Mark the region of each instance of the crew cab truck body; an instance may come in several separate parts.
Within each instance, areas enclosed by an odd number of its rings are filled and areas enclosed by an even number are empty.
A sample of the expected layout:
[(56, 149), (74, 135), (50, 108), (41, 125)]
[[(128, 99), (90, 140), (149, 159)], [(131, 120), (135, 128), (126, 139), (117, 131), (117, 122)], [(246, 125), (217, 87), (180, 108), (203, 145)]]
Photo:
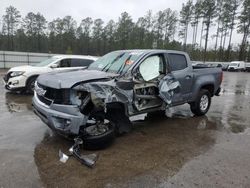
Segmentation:
[(222, 77), (222, 72), (221, 68), (193, 68), (188, 55), (185, 52), (161, 50), (127, 50), (112, 52), (102, 57), (92, 64), (85, 70), (60, 73), (50, 73), (39, 76), (37, 80), (33, 101), (34, 111), (49, 127), (58, 133), (65, 135), (72, 136), (82, 135), (84, 139), (93, 141), (102, 140), (114, 134), (114, 132), (120, 133), (129, 132), (131, 128), (131, 123), (128, 117), (139, 114), (165, 110), (170, 107), (189, 103), (193, 113), (197, 115), (205, 115), (210, 107), (211, 97), (219, 94)]
[(52, 57), (37, 64), (33, 66), (28, 65), (15, 67), (10, 69), (4, 77), (3, 79), (4, 81), (5, 88), (10, 91), (14, 91), (18, 92), (22, 91), (26, 91), (29, 93), (33, 93), (35, 80), (41, 74), (50, 72), (54, 71), (73, 70), (82, 68), (86, 68), (93, 62), (98, 59), (95, 57), (90, 56), (70, 55), (58, 55)]

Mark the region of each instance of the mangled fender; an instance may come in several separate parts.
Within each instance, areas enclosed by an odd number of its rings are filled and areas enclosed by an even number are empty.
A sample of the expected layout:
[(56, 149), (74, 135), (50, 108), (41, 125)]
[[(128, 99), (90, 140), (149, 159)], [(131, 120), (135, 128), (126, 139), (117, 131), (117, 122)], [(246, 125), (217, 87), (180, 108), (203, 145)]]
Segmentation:
[[(107, 105), (111, 103), (117, 103), (115, 102), (122, 103), (127, 108), (131, 108), (133, 100), (133, 90), (124, 90), (118, 87), (117, 86), (115, 81), (113, 80), (109, 80), (111, 81), (102, 82), (104, 81), (85, 83), (81, 84), (73, 88), (76, 90), (81, 91), (86, 91), (92, 94), (92, 101), (98, 99), (102, 99), (104, 103), (103, 104), (103, 108), (106, 113), (107, 109)], [(123, 121), (120, 120), (118, 128), (118, 132), (121, 134), (130, 132), (132, 124), (131, 123), (129, 119), (126, 115), (127, 114), (121, 114)]]
[(133, 97), (133, 91), (131, 90), (123, 90), (116, 86), (116, 84), (114, 80), (110, 80), (110, 81), (103, 82), (103, 81), (80, 84), (77, 86), (73, 88), (73, 89), (81, 91), (86, 91), (95, 95), (97, 98), (104, 99), (105, 104), (115, 102), (128, 103), (132, 103)]
[(175, 92), (177, 92), (176, 93), (180, 91), (180, 85), (179, 81), (175, 80), (173, 76), (170, 74), (168, 74), (160, 81), (159, 86), (159, 95), (162, 100), (168, 105), (170, 105), (172, 102), (173, 97)]

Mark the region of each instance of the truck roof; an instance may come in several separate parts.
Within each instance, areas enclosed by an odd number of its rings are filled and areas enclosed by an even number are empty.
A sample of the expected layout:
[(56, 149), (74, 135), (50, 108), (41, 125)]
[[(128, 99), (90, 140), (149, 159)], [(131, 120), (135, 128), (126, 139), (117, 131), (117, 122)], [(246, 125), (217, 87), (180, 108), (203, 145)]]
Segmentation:
[(59, 58), (70, 58), (85, 59), (94, 60), (94, 61), (98, 59), (99, 58), (95, 56), (83, 55), (55, 55), (52, 57)]
[(117, 50), (117, 52), (129, 52), (134, 53), (132, 52), (137, 53), (145, 53), (143, 54), (152, 53), (176, 53), (180, 54), (187, 55), (187, 53), (182, 51), (172, 50), (155, 49), (132, 49), (130, 50)]

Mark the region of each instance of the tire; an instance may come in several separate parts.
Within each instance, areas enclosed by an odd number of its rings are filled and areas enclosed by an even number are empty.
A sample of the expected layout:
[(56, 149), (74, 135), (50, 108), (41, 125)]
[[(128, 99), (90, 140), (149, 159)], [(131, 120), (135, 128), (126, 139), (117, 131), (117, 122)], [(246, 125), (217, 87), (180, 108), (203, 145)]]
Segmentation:
[(108, 130), (99, 135), (95, 135), (88, 133), (87, 133), (86, 129), (93, 127), (95, 127), (95, 125), (85, 128), (83, 132), (82, 133), (83, 145), (85, 149), (92, 150), (102, 149), (107, 147), (114, 142), (116, 135), (116, 126), (112, 119), (108, 116), (104, 119), (109, 121), (108, 128)]
[(196, 101), (190, 104), (190, 108), (193, 114), (195, 114), (197, 116), (201, 116), (205, 115), (208, 111), (210, 107), (211, 103), (211, 95), (209, 91), (205, 89), (201, 89), (197, 97)]
[(32, 77), (28, 79), (26, 87), (26, 92), (29, 94), (33, 94), (34, 92), (34, 88), (35, 82), (37, 78), (38, 77)]

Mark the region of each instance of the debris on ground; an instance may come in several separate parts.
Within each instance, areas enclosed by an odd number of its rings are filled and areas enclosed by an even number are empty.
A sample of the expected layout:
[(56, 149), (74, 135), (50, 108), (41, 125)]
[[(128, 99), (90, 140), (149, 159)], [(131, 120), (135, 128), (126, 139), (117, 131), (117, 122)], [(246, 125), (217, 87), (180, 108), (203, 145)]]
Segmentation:
[(65, 154), (60, 150), (59, 149), (59, 154), (60, 162), (65, 163), (66, 163), (69, 158), (70, 157)]
[(98, 155), (94, 153), (92, 154), (85, 155), (81, 155), (80, 148), (80, 147), (83, 143), (83, 140), (80, 138), (78, 137), (74, 139), (75, 142), (73, 146), (69, 149), (70, 155), (68, 155), (64, 154), (61, 150), (59, 150), (59, 154), (60, 162), (65, 163), (66, 163), (69, 157), (69, 156), (73, 156), (80, 161), (80, 162), (88, 167), (92, 168), (95, 164), (98, 158)]

